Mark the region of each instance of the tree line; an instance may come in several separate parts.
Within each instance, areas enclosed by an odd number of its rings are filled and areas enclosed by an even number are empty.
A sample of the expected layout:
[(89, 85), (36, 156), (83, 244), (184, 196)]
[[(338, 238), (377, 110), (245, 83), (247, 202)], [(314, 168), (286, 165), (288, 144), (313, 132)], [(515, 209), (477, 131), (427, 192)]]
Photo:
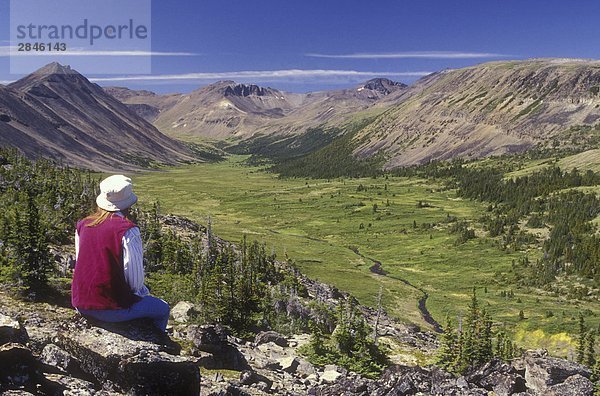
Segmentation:
[(456, 189), (458, 196), (488, 203), (487, 213), (479, 220), (490, 237), (500, 237), (500, 248), (520, 251), (523, 247), (537, 243), (536, 237), (522, 229), (520, 224), (523, 220), (527, 226), (537, 228), (548, 226), (550, 230), (549, 237), (542, 242), (543, 257), (535, 262), (528, 268), (526, 283), (539, 286), (551, 283), (557, 276), (562, 274), (583, 276), (596, 282), (600, 281), (600, 239), (595, 232), (597, 228), (591, 221), (600, 215), (600, 201), (595, 194), (577, 190), (580, 187), (600, 185), (600, 173), (589, 170), (583, 172), (576, 169), (564, 171), (554, 165), (528, 175), (510, 178), (505, 178), (503, 169), (483, 166), (466, 166), (465, 160), (456, 160), (450, 163), (434, 162), (420, 166), (392, 171), (398, 175), (440, 178), (446, 181), (447, 188)]

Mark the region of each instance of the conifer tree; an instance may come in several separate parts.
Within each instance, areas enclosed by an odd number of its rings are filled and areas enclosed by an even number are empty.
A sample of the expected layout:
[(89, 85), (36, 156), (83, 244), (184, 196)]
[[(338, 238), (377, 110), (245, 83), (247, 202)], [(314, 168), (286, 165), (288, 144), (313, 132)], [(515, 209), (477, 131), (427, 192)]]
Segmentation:
[(595, 342), (595, 330), (591, 330), (587, 333), (586, 340), (586, 355), (584, 363), (589, 367), (592, 368), (594, 367), (596, 363)]
[(33, 191), (27, 191), (27, 232), (23, 236), (27, 247), (24, 253), (24, 259), (26, 268), (25, 275), (27, 286), (31, 288), (46, 286), (48, 276), (52, 269), (52, 264), (49, 253), (45, 226), (41, 221), (38, 207), (35, 201), (35, 197)]
[(583, 364), (585, 359), (586, 345), (586, 336), (587, 330), (583, 314), (580, 312), (579, 316), (578, 335), (577, 347), (576, 352), (577, 350), (576, 361), (579, 363)]
[(320, 355), (324, 354), (325, 350), (324, 337), (323, 332), (320, 325), (316, 324), (312, 320), (308, 322), (311, 335), (310, 337), (309, 344), (311, 348), (315, 354)]
[(438, 352), (437, 362), (440, 367), (450, 371), (454, 371), (455, 367), (457, 352), (457, 336), (450, 319), (447, 315), (446, 320), (446, 324), (443, 330), (440, 348)]
[(484, 362), (490, 360), (493, 356), (492, 331), (492, 321), (489, 315), (486, 310), (482, 310), (482, 313), (480, 321), (481, 322), (479, 334), (477, 338), (477, 362)]
[(471, 301), (469, 305), (467, 315), (465, 318), (464, 329), (462, 337), (463, 341), (460, 370), (464, 370), (471, 364), (477, 361), (477, 346), (476, 344), (479, 331), (479, 317), (480, 313), (478, 300), (477, 300), (475, 287), (473, 288)]

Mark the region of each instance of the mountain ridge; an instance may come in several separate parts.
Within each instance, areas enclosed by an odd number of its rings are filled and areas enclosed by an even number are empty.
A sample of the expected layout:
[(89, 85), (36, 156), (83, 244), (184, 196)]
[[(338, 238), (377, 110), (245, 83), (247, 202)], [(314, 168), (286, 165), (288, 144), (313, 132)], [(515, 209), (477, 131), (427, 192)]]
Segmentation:
[(30, 157), (45, 156), (73, 165), (97, 169), (141, 169), (156, 163), (173, 164), (183, 161), (194, 161), (196, 156), (186, 146), (164, 135), (149, 123), (134, 113), (119, 101), (109, 95), (99, 86), (90, 82), (85, 77), (69, 67), (53, 62), (1, 89), (0, 111), (6, 121), (0, 124), (0, 144), (19, 148)]
[(525, 151), (535, 146), (551, 144), (552, 140), (570, 127), (576, 125), (592, 125), (600, 119), (600, 95), (600, 62), (581, 60), (542, 60), (492, 62), (461, 69), (447, 70), (423, 78), (409, 88), (404, 98), (375, 119), (372, 123), (357, 134), (355, 141), (358, 146), (354, 153), (359, 158), (365, 158), (382, 152), (388, 156), (387, 168), (424, 163), (433, 160), (445, 160), (457, 157), (476, 158)]

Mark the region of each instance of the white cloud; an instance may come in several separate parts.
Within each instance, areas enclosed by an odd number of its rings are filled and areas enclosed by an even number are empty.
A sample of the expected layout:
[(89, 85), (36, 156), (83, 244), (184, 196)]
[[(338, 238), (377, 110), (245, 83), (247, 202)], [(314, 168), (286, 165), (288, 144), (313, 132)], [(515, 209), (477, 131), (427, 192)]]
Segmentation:
[(391, 72), (378, 72), (346, 70), (312, 70), (289, 69), (285, 70), (253, 71), (218, 72), (208, 73), (169, 74), (161, 75), (142, 75), (89, 78), (94, 82), (128, 82), (147, 81), (151, 82), (170, 81), (206, 81), (227, 80), (232, 79), (236, 80), (267, 81), (282, 80), (290, 82), (298, 81), (302, 82), (318, 80), (319, 81), (323, 80), (328, 81), (332, 79), (348, 81), (359, 81), (365, 78), (380, 77), (420, 77), (432, 73), (427, 71)]
[(79, 48), (69, 49), (65, 52), (51, 51), (18, 51), (16, 46), (0, 46), (0, 57), (19, 56), (54, 56), (52, 57), (63, 56), (197, 56), (202, 54), (183, 52), (171, 52), (149, 51), (134, 51), (104, 50), (88, 50)]
[(403, 52), (381, 53), (364, 53), (342, 54), (330, 54), (308, 53), (304, 56), (322, 58), (345, 59), (409, 59), (413, 58), (434, 59), (464, 59), (487, 58), (496, 58), (507, 57), (508, 55), (493, 53), (467, 52), (441, 51), (424, 51), (420, 52)]

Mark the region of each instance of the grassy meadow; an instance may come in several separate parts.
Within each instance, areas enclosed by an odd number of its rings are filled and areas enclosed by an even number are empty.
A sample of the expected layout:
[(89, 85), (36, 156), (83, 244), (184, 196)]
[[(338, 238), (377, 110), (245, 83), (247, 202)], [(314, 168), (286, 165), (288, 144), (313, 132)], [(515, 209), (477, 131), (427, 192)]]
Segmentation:
[[(466, 310), (473, 286), (478, 288), (478, 296), (499, 325), (505, 324), (513, 331), (521, 345), (528, 347), (547, 347), (556, 354), (567, 355), (574, 342), (566, 333), (575, 333), (578, 310), (589, 310), (588, 323), (593, 326), (599, 325), (600, 304), (569, 301), (532, 289), (513, 286), (509, 273), (513, 261), (523, 256), (525, 252), (509, 252), (499, 249), (493, 239), (488, 238), (475, 221), (485, 212), (487, 205), (457, 198), (455, 192), (429, 180), (402, 177), (322, 180), (306, 179), (281, 179), (259, 167), (245, 166), (243, 156), (234, 156), (220, 163), (191, 165), (136, 175), (134, 181), (142, 205), (159, 201), (162, 212), (183, 215), (205, 224), (210, 215), (214, 232), (225, 239), (238, 243), (245, 233), (249, 238), (263, 241), (283, 259), (287, 254), (305, 274), (350, 292), (365, 304), (374, 305), (381, 284), (384, 291), (383, 301), (387, 311), (401, 319), (412, 322), (424, 328), (432, 328), (422, 318), (417, 304), (425, 291), (428, 295), (426, 306), (433, 317), (443, 325), (446, 315), (455, 318)], [(477, 238), (460, 245), (454, 243), (458, 236), (448, 232), (448, 215), (467, 221), (476, 229)], [(377, 260), (388, 275), (377, 275), (369, 270)], [(534, 261), (541, 253), (536, 249), (526, 253)], [(502, 297), (500, 292), (513, 290), (514, 298)], [(522, 309), (526, 319), (518, 319)]]

